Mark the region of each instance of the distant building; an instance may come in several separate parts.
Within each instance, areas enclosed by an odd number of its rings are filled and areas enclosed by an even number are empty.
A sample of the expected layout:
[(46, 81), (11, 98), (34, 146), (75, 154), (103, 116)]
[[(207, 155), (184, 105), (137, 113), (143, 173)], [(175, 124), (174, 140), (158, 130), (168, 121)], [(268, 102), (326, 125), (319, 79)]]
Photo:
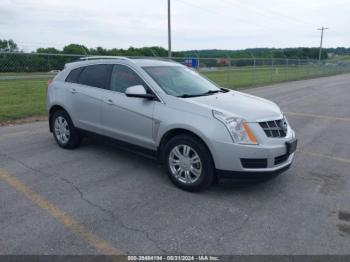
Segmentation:
[(231, 63), (230, 62), (228, 58), (220, 58), (217, 60), (217, 64), (223, 66), (227, 66)]

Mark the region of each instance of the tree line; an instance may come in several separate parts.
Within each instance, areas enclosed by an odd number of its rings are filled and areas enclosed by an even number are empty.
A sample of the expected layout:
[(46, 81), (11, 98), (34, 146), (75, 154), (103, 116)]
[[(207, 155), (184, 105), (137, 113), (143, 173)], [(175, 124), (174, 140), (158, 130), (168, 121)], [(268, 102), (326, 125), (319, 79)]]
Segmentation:
[[(200, 50), (178, 51), (173, 52), (174, 57), (196, 56), (210, 58), (218, 58), (222, 57), (231, 58), (277, 58), (300, 59), (318, 59), (319, 48), (315, 47), (311, 48), (307, 47), (302, 47), (298, 48), (286, 48), (282, 49), (268, 48), (253, 48), (242, 50), (224, 50), (214, 49)], [(127, 49), (120, 49), (116, 48), (108, 49), (102, 47), (90, 48), (80, 44), (69, 44), (61, 50), (52, 47), (46, 48), (38, 48), (35, 53), (69, 54), (92, 55), (121, 56), (146, 56), (165, 57), (169, 54), (166, 49), (158, 46), (137, 48), (131, 47)], [(20, 52), (17, 44), (12, 40), (0, 40), (0, 51)], [(350, 53), (350, 48), (340, 47), (323, 49), (322, 59), (328, 58), (328, 52), (329, 52), (341, 55)]]
[[(71, 56), (58, 56), (61, 55), (73, 55), (90, 56), (99, 55), (103, 56), (156, 57), (167, 57), (168, 53), (167, 49), (158, 46), (137, 48), (133, 47), (126, 49), (120, 49), (116, 48), (108, 49), (102, 47), (90, 48), (80, 44), (71, 44), (64, 46), (62, 50), (57, 49), (53, 47), (44, 48), (38, 48), (35, 52), (24, 54), (13, 40), (0, 40), (0, 50), (2, 53), (0, 56), (0, 71), (5, 72), (13, 72), (26, 71), (28, 72), (58, 70), (62, 69), (66, 63), (74, 61), (79, 57)], [(223, 59), (231, 59), (230, 64), (236, 66), (245, 66), (252, 65), (252, 58), (257, 59), (257, 65), (264, 63), (263, 60), (271, 61), (272, 58), (278, 62), (278, 58), (283, 59), (318, 59), (318, 48), (287, 48), (283, 49), (265, 48), (257, 48), (241, 50), (220, 50), (216, 49), (204, 50), (174, 51), (172, 56), (184, 58), (176, 61), (182, 62), (188, 57), (213, 58), (208, 60), (204, 59), (199, 63), (203, 66), (224, 66), (228, 64), (222, 63)], [(337, 48), (335, 49), (329, 49), (334, 53), (340, 54), (343, 53), (350, 53), (350, 48)], [(328, 59), (328, 49), (324, 49), (322, 53), (322, 59)], [(53, 54), (51, 55), (36, 55), (38, 54)]]

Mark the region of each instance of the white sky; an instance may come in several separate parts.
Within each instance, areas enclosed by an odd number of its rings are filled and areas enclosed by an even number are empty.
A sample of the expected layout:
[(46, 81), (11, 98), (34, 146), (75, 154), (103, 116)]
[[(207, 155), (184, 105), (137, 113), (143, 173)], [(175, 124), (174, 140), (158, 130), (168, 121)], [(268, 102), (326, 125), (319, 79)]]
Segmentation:
[[(172, 0), (172, 28), (173, 50), (204, 49), (241, 49), (257, 47), (286, 47), (319, 46), (320, 31), (315, 30), (323, 25), (331, 28), (325, 32), (324, 47), (350, 46), (350, 0), (176, 0)], [(13, 39), (25, 50), (33, 50), (39, 47), (52, 47), (60, 48), (69, 43), (80, 43), (90, 47), (102, 46), (108, 48), (121, 48), (151, 46), (162, 46), (167, 48), (167, 0), (98, 0), (0, 0), (0, 39)]]

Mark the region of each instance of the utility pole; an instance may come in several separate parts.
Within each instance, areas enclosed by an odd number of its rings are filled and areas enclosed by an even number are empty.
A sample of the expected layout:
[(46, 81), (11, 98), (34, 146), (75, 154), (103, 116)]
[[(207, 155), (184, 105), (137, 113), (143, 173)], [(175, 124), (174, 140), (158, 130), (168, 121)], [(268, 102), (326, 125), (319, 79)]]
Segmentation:
[(168, 0), (168, 56), (170, 59), (172, 55), (171, 48), (171, 11), (170, 0)]
[(320, 42), (319, 57), (319, 63), (321, 60), (322, 48), (323, 40), (323, 36), (324, 30), (325, 30), (329, 29), (322, 26), (322, 28), (318, 28), (317, 30), (321, 30), (321, 38)]

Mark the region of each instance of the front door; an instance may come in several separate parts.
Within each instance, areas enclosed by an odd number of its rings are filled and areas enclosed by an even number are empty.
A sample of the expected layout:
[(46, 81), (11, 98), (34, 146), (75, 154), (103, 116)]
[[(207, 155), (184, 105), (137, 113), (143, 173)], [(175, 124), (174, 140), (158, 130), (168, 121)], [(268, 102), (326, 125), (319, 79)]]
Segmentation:
[(118, 64), (113, 67), (110, 84), (110, 90), (104, 92), (104, 100), (102, 112), (102, 123), (105, 134), (114, 138), (151, 149), (155, 149), (155, 142), (152, 135), (153, 123), (153, 113), (155, 101), (141, 98), (128, 97), (125, 95), (125, 91), (128, 87), (136, 85), (142, 85), (149, 90), (146, 84), (139, 76), (136, 72), (127, 66)]

